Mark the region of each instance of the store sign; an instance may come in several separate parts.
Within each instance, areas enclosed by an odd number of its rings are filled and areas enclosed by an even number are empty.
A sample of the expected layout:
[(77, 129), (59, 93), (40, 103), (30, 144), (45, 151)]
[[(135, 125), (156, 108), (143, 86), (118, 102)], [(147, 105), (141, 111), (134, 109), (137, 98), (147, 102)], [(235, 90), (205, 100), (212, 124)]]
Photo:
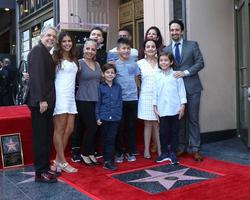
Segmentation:
[(39, 36), (41, 31), (41, 25), (39, 24), (34, 26), (33, 25), (31, 32), (32, 30), (32, 38), (35, 37)]
[(33, 26), (31, 30), (32, 40), (32, 47), (33, 47), (38, 44), (38, 42), (40, 38), (41, 29), (41, 25), (40, 24), (36, 24), (38, 25)]
[(51, 18), (45, 21), (44, 22), (43, 26), (54, 26), (54, 18)]

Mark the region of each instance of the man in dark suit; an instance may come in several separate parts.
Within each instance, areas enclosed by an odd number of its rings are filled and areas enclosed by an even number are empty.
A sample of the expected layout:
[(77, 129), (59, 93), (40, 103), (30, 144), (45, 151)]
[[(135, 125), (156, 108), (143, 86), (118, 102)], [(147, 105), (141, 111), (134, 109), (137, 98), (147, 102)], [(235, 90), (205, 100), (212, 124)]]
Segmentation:
[(185, 85), (187, 96), (187, 108), (185, 116), (182, 120), (179, 135), (179, 150), (177, 153), (179, 156), (186, 151), (191, 152), (195, 161), (201, 161), (204, 159), (200, 153), (201, 140), (200, 136), (199, 117), (199, 111), (201, 92), (203, 88), (199, 77), (198, 73), (204, 66), (204, 61), (198, 43), (194, 41), (183, 40), (184, 25), (182, 21), (178, 20), (172, 20), (169, 25), (170, 36), (172, 40), (171, 44), (163, 49), (164, 52), (172, 52), (175, 58), (176, 65), (176, 69), (175, 77), (183, 77)]
[(50, 170), (50, 162), (49, 157), (50, 151), (50, 147), (52, 143), (52, 137), (53, 119), (52, 121), (55, 98), (55, 87), (54, 83), (55, 79), (55, 65), (53, 61), (52, 57), (49, 51), (55, 46), (57, 37), (57, 30), (53, 27), (44, 27), (41, 32), (39, 44), (34, 47), (31, 51), (28, 56), (28, 61), (29, 69), (28, 67), (29, 79), (29, 90), (27, 98), (27, 103), (31, 111), (32, 123), (32, 131), (34, 159), (35, 173), (36, 173), (35, 180), (37, 182), (46, 182), (48, 183), (57, 182), (56, 176), (55, 172)]

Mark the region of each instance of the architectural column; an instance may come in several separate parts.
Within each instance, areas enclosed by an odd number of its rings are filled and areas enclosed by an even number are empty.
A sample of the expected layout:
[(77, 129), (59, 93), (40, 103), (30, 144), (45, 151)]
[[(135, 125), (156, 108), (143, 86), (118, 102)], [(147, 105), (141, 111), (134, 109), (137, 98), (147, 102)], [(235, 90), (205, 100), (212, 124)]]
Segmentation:
[(144, 0), (144, 31), (146, 32), (147, 29), (151, 26), (157, 26), (160, 30), (161, 32), (165, 43), (169, 43), (169, 37), (168, 24), (169, 22), (172, 18), (172, 1), (160, 0)]

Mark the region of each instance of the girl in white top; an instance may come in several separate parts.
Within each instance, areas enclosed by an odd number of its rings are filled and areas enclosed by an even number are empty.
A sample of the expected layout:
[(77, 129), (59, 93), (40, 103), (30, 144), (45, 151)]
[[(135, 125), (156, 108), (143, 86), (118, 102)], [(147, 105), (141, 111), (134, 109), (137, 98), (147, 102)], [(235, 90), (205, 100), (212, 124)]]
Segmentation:
[(175, 153), (178, 142), (179, 121), (184, 114), (185, 105), (183, 104), (187, 103), (186, 94), (183, 78), (175, 78), (173, 69), (172, 67), (174, 63), (173, 54), (162, 52), (158, 59), (161, 71), (155, 75), (155, 85), (153, 95), (153, 108), (156, 115), (160, 124), (160, 135), (161, 151), (161, 155), (157, 158), (156, 162), (160, 163), (164, 161), (171, 160), (172, 164), (178, 164), (179, 161), (176, 157)]
[(144, 157), (149, 160), (151, 157), (149, 149), (152, 132), (154, 135), (154, 137), (156, 140), (157, 147), (159, 156), (160, 152), (159, 129), (159, 125), (155, 114), (153, 110), (153, 88), (155, 83), (154, 80), (154, 75), (160, 70), (158, 66), (157, 59), (157, 53), (156, 42), (153, 40), (146, 40), (144, 43), (144, 48), (145, 58), (138, 61), (137, 63), (140, 69), (141, 73), (141, 89), (138, 104), (138, 118), (144, 120)]
[(75, 43), (73, 43), (72, 38), (67, 32), (60, 32), (58, 42), (58, 47), (54, 49), (53, 56), (54, 62), (57, 64), (56, 69), (55, 85), (56, 93), (56, 100), (53, 117), (54, 125), (54, 134), (53, 138), (54, 144), (56, 151), (56, 157), (54, 161), (54, 170), (60, 171), (62, 170), (69, 173), (77, 172), (77, 169), (73, 167), (67, 162), (65, 158), (64, 151), (67, 145), (69, 137), (72, 134), (74, 126), (75, 115), (77, 112), (75, 98), (75, 81), (78, 70), (78, 62), (74, 52)]

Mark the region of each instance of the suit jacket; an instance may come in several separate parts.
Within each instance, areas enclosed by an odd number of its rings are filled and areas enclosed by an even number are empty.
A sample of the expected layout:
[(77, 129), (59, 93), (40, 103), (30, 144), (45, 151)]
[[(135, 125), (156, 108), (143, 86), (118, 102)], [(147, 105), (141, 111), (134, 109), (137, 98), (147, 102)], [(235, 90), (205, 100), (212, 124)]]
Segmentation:
[[(182, 50), (180, 63), (176, 63), (176, 70), (185, 71), (183, 70), (188, 70), (190, 74), (187, 76), (183, 77), (187, 94), (192, 94), (198, 92), (199, 92), (203, 89), (198, 73), (204, 66), (204, 62), (203, 57), (199, 48), (199, 46), (197, 42), (193, 41), (183, 40)], [(173, 55), (172, 48), (172, 44), (169, 45), (162, 50), (165, 52), (172, 53)]]
[(52, 57), (47, 48), (40, 42), (39, 43), (39, 44), (34, 47), (28, 55), (28, 72), (30, 77), (29, 82), (29, 90), (27, 98), (27, 104), (30, 106), (35, 107), (39, 107), (39, 103), (42, 101), (47, 101), (48, 105), (48, 108), (54, 108), (55, 98), (55, 65), (53, 61)]

